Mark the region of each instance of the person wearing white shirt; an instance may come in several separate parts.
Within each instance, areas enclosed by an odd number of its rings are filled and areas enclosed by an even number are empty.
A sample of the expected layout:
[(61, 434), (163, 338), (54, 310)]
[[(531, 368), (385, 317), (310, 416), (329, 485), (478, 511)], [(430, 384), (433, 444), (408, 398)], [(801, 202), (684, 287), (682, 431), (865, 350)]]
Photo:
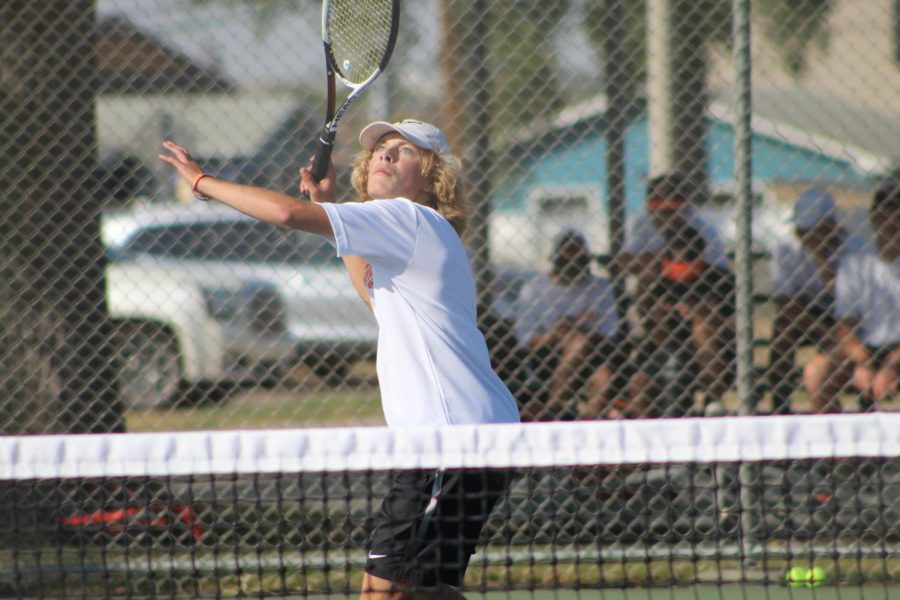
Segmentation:
[(837, 406), (839, 393), (851, 376), (852, 370), (838, 354), (841, 350), (836, 345), (835, 332), (836, 318), (834, 314), (835, 276), (840, 265), (850, 257), (870, 247), (865, 239), (846, 230), (841, 224), (834, 199), (826, 190), (810, 189), (801, 194), (794, 203), (793, 220), (796, 235), (780, 240), (774, 249), (770, 266), (770, 273), (776, 310), (767, 376), (772, 392), (772, 410), (774, 414), (791, 414), (790, 401), (794, 386), (792, 372), (795, 368), (797, 347), (805, 344), (814, 345), (821, 351), (837, 357), (833, 365), (826, 365), (817, 360), (804, 366), (803, 379), (814, 412), (831, 411)]
[[(554, 241), (550, 273), (535, 276), (523, 286), (517, 302), (514, 326), (517, 339), (528, 355), (529, 365), (547, 389), (522, 408), (523, 415), (529, 420), (568, 420), (576, 417), (595, 418), (606, 410), (615, 370), (616, 335), (619, 319), (613, 287), (608, 279), (593, 274), (591, 270), (592, 257), (585, 237), (580, 231), (569, 229), (561, 232)], [(588, 382), (587, 398), (581, 399), (581, 393)]]
[[(876, 248), (874, 252), (859, 253), (840, 265), (836, 279), (837, 340), (842, 350), (841, 357), (848, 357), (853, 369), (852, 384), (861, 395), (860, 409), (871, 410), (898, 392), (898, 380), (900, 376), (900, 181), (889, 180), (876, 189), (870, 211), (870, 221), (874, 234)], [(819, 355), (816, 360), (834, 362), (834, 357)]]
[[(359, 138), (364, 150), (354, 163), (353, 180), (359, 201), (336, 204), (334, 168), (319, 183), (312, 179), (310, 165), (300, 169), (300, 190), (313, 201), (298, 201), (279, 192), (222, 181), (206, 175), (185, 148), (167, 140), (161, 159), (175, 167), (200, 200), (213, 198), (258, 220), (321, 235), (335, 245), (362, 300), (372, 309), (379, 325), (377, 369), (384, 413), (389, 427), (443, 426), (484, 423), (514, 423), (520, 420), (515, 400), (491, 368), (484, 337), (476, 326), (476, 287), (461, 237), (469, 210), (463, 194), (460, 162), (452, 153), (443, 133), (432, 125), (413, 119), (394, 123), (374, 122), (363, 129)], [(381, 506), (363, 579), (362, 598), (446, 597), (456, 595), (482, 527), (492, 507), (509, 483), (507, 474), (404, 471), (397, 474)]]

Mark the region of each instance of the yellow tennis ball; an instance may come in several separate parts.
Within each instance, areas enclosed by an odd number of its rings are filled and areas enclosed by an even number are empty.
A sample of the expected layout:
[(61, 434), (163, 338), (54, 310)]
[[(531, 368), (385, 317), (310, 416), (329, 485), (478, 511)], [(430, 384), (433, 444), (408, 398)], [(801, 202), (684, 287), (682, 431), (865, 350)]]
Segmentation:
[(805, 577), (808, 587), (817, 587), (822, 585), (827, 580), (827, 575), (824, 568), (816, 566), (808, 569)]
[(785, 575), (786, 584), (790, 587), (805, 587), (807, 584), (807, 577), (808, 569), (801, 567), (793, 567), (787, 571)]

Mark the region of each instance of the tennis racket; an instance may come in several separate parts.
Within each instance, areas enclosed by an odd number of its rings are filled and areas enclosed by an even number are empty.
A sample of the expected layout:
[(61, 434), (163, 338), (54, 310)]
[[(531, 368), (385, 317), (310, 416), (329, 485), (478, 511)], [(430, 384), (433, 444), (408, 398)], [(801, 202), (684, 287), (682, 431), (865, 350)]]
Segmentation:
[[(326, 62), (327, 88), (327, 102), (326, 121), (320, 136), (311, 174), (317, 182), (324, 178), (327, 172), (339, 121), (347, 109), (378, 76), (385, 68), (389, 60), (396, 40), (399, 23), (399, 0), (322, 0), (322, 31)], [(336, 111), (335, 78), (351, 89), (350, 94)]]

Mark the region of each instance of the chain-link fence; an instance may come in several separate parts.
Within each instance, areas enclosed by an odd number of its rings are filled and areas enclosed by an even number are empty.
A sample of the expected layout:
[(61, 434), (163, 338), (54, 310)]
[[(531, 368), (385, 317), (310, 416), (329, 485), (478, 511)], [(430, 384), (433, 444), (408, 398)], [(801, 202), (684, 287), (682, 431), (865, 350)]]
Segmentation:
[[(388, 69), (342, 121), (334, 156), (339, 183), (350, 200), (349, 172), (360, 128), (371, 120), (416, 117), (438, 124), (467, 165), (467, 190), (474, 207), (466, 240), (478, 284), (481, 321), (496, 366), (530, 419), (639, 417), (757, 411), (895, 409), (900, 340), (898, 188), (888, 182), (899, 151), (900, 2), (835, 0), (757, 1), (619, 0), (423, 0), (403, 3), (399, 41)], [(157, 155), (165, 138), (181, 142), (214, 176), (298, 194), (296, 173), (312, 154), (324, 116), (325, 94), (319, 3), (311, 0), (140, 0), (54, 1), (7, 0), (0, 7), (0, 141), (4, 206), (0, 300), (1, 431), (5, 433), (374, 424), (382, 422), (374, 364), (377, 323), (355, 293), (330, 245), (315, 236), (264, 226), (216, 204), (199, 204)], [(741, 180), (739, 147), (750, 141), (752, 170)], [(742, 237), (742, 210), (752, 206), (752, 240)], [(750, 54), (738, 42), (749, 10)], [(752, 254), (752, 280), (735, 267)], [(738, 93), (749, 74), (753, 94)], [(741, 132), (751, 106), (749, 138)]]

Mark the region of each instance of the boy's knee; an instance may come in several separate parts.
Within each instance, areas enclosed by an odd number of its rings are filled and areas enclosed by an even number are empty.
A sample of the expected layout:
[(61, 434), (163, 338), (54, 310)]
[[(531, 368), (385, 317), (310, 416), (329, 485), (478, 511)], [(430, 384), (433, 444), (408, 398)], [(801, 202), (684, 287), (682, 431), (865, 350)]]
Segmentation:
[(827, 372), (831, 362), (830, 357), (824, 354), (818, 354), (809, 359), (803, 368), (803, 379), (804, 383), (820, 382), (823, 378), (823, 374)]
[(891, 372), (883, 370), (876, 375), (872, 383), (871, 390), (872, 395), (875, 400), (879, 400), (888, 398), (897, 392), (897, 377)]

